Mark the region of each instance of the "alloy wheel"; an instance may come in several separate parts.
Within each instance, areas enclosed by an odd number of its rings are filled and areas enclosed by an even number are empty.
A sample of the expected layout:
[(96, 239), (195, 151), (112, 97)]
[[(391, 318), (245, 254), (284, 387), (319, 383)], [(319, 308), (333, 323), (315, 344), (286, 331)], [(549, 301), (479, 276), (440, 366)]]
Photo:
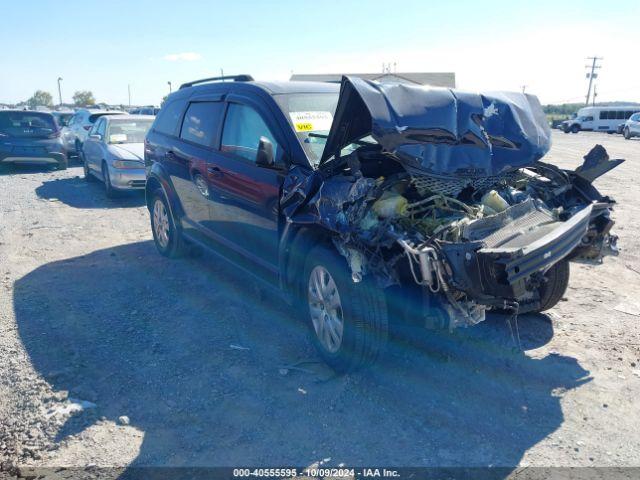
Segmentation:
[(335, 353), (339, 350), (342, 343), (344, 328), (344, 322), (340, 296), (335, 281), (327, 269), (318, 264), (311, 272), (309, 277), (308, 294), (308, 302), (310, 315), (317, 338), (321, 345), (330, 353)]
[(156, 199), (154, 204), (153, 215), (153, 225), (157, 241), (163, 249), (167, 248), (169, 241), (169, 229), (170, 231), (168, 215), (164, 203), (160, 199)]

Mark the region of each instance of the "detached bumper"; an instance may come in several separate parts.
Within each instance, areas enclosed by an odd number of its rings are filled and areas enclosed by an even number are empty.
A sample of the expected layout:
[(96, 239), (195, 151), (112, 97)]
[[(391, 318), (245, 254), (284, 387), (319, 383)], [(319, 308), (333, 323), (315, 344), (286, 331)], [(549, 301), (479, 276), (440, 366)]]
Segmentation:
[(483, 239), (470, 243), (446, 245), (443, 250), (451, 267), (455, 285), (481, 302), (499, 299), (521, 299), (537, 281), (536, 277), (558, 262), (567, 257), (580, 245), (588, 230), (592, 214), (592, 208), (590, 204), (563, 223), (549, 217), (544, 222), (544, 213), (537, 211), (517, 218)]
[(146, 173), (145, 168), (135, 169), (120, 169), (110, 168), (110, 178), (113, 187), (119, 190), (137, 190), (144, 189), (146, 185)]

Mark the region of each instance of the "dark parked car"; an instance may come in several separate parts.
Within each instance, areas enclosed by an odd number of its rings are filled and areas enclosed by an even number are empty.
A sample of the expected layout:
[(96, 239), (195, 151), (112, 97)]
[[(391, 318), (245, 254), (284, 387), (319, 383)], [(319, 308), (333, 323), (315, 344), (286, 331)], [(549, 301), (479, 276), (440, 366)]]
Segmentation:
[(2, 110), (0, 114), (0, 163), (47, 164), (55, 165), (59, 169), (67, 169), (67, 159), (59, 126), (51, 113), (20, 110)]
[(476, 325), (492, 309), (512, 313), (548, 310), (562, 298), (569, 280), (569, 260), (598, 261), (607, 253), (616, 254), (616, 237), (610, 234), (612, 200), (599, 194), (590, 182), (623, 161), (609, 159), (603, 147), (595, 146), (578, 169), (570, 172), (540, 161), (550, 146), (550, 129), (537, 97), (516, 93), (479, 94), (415, 86), (382, 84), (344, 77), (341, 85), (309, 82), (259, 83), (247, 75), (188, 83), (170, 95), (146, 137), (147, 199), (154, 241), (161, 255), (177, 257), (188, 243), (207, 246), (246, 271), (274, 285), (309, 320), (315, 344), (325, 360), (339, 372), (373, 362), (385, 344), (390, 321), (434, 329)]

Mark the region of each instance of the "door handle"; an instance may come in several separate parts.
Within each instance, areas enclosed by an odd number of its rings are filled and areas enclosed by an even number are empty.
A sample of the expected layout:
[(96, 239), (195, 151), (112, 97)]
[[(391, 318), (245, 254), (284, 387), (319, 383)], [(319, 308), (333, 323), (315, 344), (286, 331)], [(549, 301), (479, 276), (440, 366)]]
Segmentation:
[(207, 172), (212, 175), (216, 177), (222, 177), (223, 175), (223, 173), (219, 167), (215, 166), (211, 166), (207, 167)]

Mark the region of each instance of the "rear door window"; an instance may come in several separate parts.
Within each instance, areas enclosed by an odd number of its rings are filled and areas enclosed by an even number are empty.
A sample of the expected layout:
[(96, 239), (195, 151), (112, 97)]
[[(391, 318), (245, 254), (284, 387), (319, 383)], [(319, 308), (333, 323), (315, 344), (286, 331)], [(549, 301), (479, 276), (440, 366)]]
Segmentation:
[(215, 138), (217, 136), (224, 104), (221, 102), (197, 102), (190, 104), (185, 114), (180, 134), (180, 138), (190, 142), (205, 146), (212, 146)]
[(153, 130), (168, 135), (175, 135), (176, 133), (179, 122), (182, 115), (184, 105), (183, 101), (176, 100), (162, 107), (153, 125)]
[(246, 105), (231, 103), (228, 109), (223, 130), (221, 150), (244, 158), (253, 162), (256, 160), (260, 137), (265, 137), (270, 140), (273, 145), (274, 151), (274, 155), (277, 159), (277, 150), (278, 146), (270, 130), (258, 112), (252, 108)]

